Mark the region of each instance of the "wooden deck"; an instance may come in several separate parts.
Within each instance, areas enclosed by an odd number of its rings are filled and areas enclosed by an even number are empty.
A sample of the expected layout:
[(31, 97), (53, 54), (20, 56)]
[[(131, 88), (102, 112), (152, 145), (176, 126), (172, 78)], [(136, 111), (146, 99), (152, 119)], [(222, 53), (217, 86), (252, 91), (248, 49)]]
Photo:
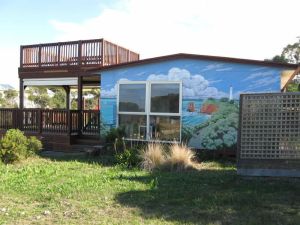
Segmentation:
[[(99, 135), (100, 133), (100, 111), (96, 110), (75, 110), (53, 109), (54, 110), (46, 109), (0, 109), (0, 129), (19, 129), (23, 131), (35, 132), (40, 133), (52, 133), (63, 134), (76, 135), (74, 134)], [(82, 121), (78, 121), (81, 116)]]
[(95, 39), (91, 40), (85, 40), (66, 42), (49, 43), (32, 45), (24, 45), (20, 47), (20, 69), (40, 68), (63, 67), (70, 66), (74, 67), (105, 66), (134, 61), (139, 60), (139, 54), (110, 42), (103, 39)]
[(43, 142), (44, 146), (48, 149), (54, 150), (58, 148), (66, 150), (71, 150), (71, 145), (75, 143), (78, 138), (87, 137), (96, 137), (96, 139), (100, 141), (100, 111), (96, 110), (81, 110), (47, 109), (0, 109), (0, 134), (4, 134), (9, 129), (19, 129), (27, 135), (31, 135), (39, 137)]

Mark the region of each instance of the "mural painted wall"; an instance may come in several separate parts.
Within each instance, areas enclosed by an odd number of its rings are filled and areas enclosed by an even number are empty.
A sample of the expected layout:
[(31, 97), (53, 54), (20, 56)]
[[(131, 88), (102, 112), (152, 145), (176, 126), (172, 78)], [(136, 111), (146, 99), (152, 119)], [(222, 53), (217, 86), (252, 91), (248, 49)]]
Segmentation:
[(116, 105), (117, 83), (120, 80), (142, 81), (151, 80), (182, 81), (183, 88), (182, 117), (182, 139), (187, 142), (189, 146), (197, 148), (209, 149), (230, 148), (235, 148), (237, 140), (239, 96), (241, 93), (264, 92), (276, 92), (280, 91), (280, 76), (282, 69), (278, 68), (253, 65), (201, 60), (182, 59), (184, 60), (173, 60), (157, 63), (129, 67), (101, 72), (101, 96), (102, 134), (116, 125)]

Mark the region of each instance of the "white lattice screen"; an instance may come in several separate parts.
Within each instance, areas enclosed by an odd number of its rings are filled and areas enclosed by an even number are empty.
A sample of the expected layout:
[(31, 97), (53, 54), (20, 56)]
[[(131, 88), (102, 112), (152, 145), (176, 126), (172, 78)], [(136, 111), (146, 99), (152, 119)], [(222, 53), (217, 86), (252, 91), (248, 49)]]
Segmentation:
[(240, 159), (300, 159), (300, 93), (275, 93), (273, 94), (249, 94), (241, 95), (240, 135)]

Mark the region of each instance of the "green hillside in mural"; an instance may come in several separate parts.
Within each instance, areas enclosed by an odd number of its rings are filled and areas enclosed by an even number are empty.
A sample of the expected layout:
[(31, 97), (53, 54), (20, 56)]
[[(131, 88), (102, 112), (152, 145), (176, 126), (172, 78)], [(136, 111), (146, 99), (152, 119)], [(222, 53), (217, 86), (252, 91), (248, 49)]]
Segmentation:
[(196, 126), (191, 130), (185, 129), (183, 132), (183, 136), (188, 143), (192, 146), (198, 146), (203, 149), (220, 149), (224, 148), (228, 149), (236, 147), (237, 140), (238, 118), (238, 114), (239, 110), (238, 101), (230, 100), (228, 98), (216, 99), (210, 98), (205, 100), (201, 108), (201, 113), (211, 115), (211, 117), (207, 121)]

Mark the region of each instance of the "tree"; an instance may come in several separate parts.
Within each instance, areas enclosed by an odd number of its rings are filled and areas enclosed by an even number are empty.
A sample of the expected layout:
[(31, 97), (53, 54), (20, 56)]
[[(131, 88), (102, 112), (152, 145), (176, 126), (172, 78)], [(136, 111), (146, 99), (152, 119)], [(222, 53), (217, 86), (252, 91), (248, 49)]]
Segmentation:
[(92, 89), (85, 90), (83, 93), (83, 95), (85, 99), (85, 108), (88, 109), (95, 109), (97, 108), (99, 103), (98, 103), (100, 95), (100, 91), (99, 88), (90, 88)]
[(300, 38), (299, 41), (294, 43), (295, 44), (288, 44), (282, 51), (280, 55), (277, 55), (272, 58), (272, 61), (276, 62), (291, 63), (300, 63)]
[(50, 91), (53, 92), (53, 95), (50, 100), (50, 108), (55, 108), (62, 109), (66, 108), (66, 93), (64, 89), (60, 87), (56, 87), (54, 88), (50, 88)]
[[(40, 108), (57, 108), (62, 109), (66, 108), (66, 94), (65, 90), (61, 87), (53, 87), (49, 88), (45, 87), (29, 87), (26, 92), (28, 94), (28, 98), (31, 102), (32, 100), (36, 106)], [(100, 95), (100, 90), (97, 88), (90, 88), (92, 89), (88, 89), (83, 92), (83, 96), (85, 97), (85, 109), (95, 109), (98, 105), (98, 103)], [(76, 90), (71, 90), (70, 93), (71, 105), (71, 109), (77, 109), (77, 102), (78, 94)], [(1, 105), (1, 101), (0, 99), (0, 103)]]
[(48, 89), (45, 87), (29, 87), (26, 92), (28, 93), (28, 98), (31, 102), (32, 100), (36, 106), (40, 108), (49, 108), (50, 106), (50, 99), (51, 97), (49, 96)]
[(12, 89), (8, 89), (8, 90), (3, 91), (3, 95), (1, 92), (0, 95), (0, 103), (1, 107), (6, 108), (16, 108), (18, 106), (17, 103), (18, 92), (16, 90)]

